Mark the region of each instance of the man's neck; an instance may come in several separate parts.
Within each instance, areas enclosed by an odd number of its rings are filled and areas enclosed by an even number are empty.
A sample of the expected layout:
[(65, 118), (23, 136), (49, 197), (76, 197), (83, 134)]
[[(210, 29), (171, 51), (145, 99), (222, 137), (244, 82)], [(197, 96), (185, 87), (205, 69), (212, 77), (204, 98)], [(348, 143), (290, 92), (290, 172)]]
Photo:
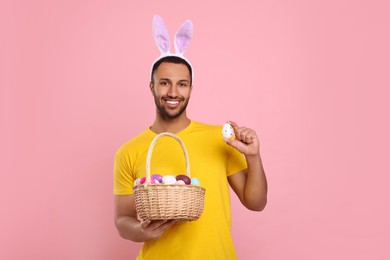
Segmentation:
[(185, 116), (173, 119), (171, 119), (167, 120), (157, 116), (155, 121), (153, 125), (150, 128), (152, 131), (158, 134), (164, 132), (169, 132), (175, 134), (187, 128), (191, 121), (190, 119)]

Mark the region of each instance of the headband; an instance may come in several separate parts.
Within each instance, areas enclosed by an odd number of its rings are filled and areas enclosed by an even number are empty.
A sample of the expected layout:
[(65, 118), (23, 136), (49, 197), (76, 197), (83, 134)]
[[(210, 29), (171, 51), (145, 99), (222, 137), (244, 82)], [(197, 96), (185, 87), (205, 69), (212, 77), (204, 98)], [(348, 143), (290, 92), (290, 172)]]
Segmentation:
[(163, 20), (159, 15), (154, 15), (152, 23), (152, 31), (155, 42), (160, 52), (160, 56), (154, 61), (152, 65), (152, 70), (154, 65), (154, 64), (164, 57), (173, 56), (178, 57), (186, 61), (190, 65), (192, 72), (192, 81), (193, 79), (193, 69), (191, 64), (183, 55), (189, 44), (191, 42), (193, 30), (193, 25), (190, 20), (186, 20), (179, 28), (176, 33), (174, 37), (174, 42), (175, 52), (173, 53), (170, 52), (170, 37), (166, 26)]

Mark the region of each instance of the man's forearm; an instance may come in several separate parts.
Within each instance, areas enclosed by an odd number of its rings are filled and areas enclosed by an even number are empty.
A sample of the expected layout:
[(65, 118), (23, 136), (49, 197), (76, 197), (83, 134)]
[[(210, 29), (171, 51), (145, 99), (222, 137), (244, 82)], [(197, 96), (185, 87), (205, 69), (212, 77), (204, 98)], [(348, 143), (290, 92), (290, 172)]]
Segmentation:
[(244, 194), (247, 207), (251, 209), (251, 210), (260, 211), (264, 209), (266, 205), (267, 201), (267, 183), (266, 176), (264, 171), (260, 154), (256, 155), (250, 155), (246, 156), (245, 155), (248, 167), (248, 172), (246, 177), (245, 190), (245, 194)]
[(142, 242), (146, 241), (146, 239), (145, 235), (142, 231), (141, 224), (139, 220), (135, 218), (127, 216), (122, 216), (124, 217), (118, 217), (115, 224), (117, 229), (119, 233), (122, 238), (136, 242)]

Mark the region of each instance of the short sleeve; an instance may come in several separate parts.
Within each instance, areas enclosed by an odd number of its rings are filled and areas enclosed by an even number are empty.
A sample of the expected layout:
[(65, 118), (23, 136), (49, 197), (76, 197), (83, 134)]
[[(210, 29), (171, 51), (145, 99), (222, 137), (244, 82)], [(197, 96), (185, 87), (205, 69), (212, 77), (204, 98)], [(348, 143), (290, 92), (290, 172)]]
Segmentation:
[(230, 176), (234, 174), (243, 170), (247, 169), (247, 165), (245, 157), (243, 154), (233, 147), (229, 145), (227, 145), (228, 149), (227, 154), (227, 176)]
[(134, 176), (132, 172), (131, 167), (130, 159), (125, 156), (121, 151), (118, 151), (115, 156), (114, 161), (114, 195), (124, 195), (133, 194), (133, 190)]

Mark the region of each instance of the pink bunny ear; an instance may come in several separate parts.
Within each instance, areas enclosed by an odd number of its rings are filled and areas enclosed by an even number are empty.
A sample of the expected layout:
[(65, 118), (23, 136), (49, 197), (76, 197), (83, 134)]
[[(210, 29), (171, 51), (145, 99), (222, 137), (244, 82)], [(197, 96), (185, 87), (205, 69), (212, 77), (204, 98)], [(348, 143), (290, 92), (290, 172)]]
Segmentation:
[(181, 26), (178, 30), (175, 35), (174, 46), (175, 44), (175, 50), (176, 54), (182, 55), (187, 48), (192, 38), (193, 29), (193, 25), (191, 21), (190, 20), (186, 20)]
[(164, 54), (169, 53), (170, 49), (170, 42), (168, 30), (163, 20), (160, 16), (156, 15), (153, 17), (152, 28), (153, 36), (155, 40), (157, 46), (161, 53), (162, 54)]

